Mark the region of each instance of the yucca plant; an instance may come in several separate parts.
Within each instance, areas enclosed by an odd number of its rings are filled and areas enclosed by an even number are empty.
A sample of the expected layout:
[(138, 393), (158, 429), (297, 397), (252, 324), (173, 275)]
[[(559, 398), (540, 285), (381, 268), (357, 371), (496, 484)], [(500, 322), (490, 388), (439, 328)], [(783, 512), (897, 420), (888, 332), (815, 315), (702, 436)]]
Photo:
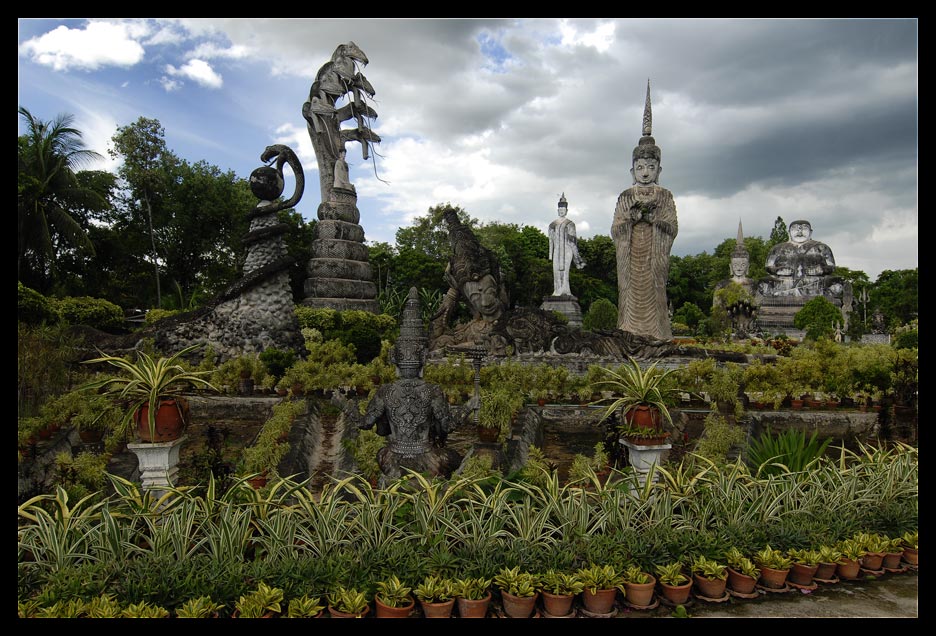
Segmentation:
[(127, 430), (141, 408), (147, 407), (148, 427), (151, 439), (155, 439), (156, 413), (161, 401), (175, 400), (180, 416), (184, 418), (181, 392), (187, 388), (203, 388), (218, 392), (218, 389), (205, 378), (211, 371), (195, 371), (187, 369), (182, 363), (184, 356), (201, 347), (201, 345), (192, 345), (168, 357), (153, 358), (144, 352), (140, 351), (136, 362), (131, 362), (122, 357), (105, 355), (85, 362), (85, 364), (106, 363), (123, 373), (91, 381), (82, 386), (81, 390), (101, 391), (126, 405), (118, 427), (122, 430)]
[(601, 372), (607, 377), (592, 384), (592, 391), (611, 390), (614, 394), (601, 419), (606, 419), (619, 410), (623, 418), (629, 411), (639, 406), (648, 406), (656, 408), (667, 422), (672, 425), (672, 421), (667, 403), (670, 397), (678, 393), (678, 387), (668, 385), (666, 381), (674, 370), (659, 370), (656, 363), (651, 364), (646, 370), (642, 369), (638, 361), (628, 355), (628, 362), (622, 365), (616, 370), (601, 367)]

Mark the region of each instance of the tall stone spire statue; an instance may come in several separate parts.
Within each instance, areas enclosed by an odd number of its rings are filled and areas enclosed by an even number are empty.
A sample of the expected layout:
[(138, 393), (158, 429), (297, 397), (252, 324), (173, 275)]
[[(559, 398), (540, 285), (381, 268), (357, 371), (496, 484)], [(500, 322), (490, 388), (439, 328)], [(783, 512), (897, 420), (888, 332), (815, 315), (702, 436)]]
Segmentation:
[(666, 290), (671, 247), (678, 230), (676, 209), (672, 193), (657, 183), (661, 172), (661, 151), (652, 136), (652, 116), (649, 79), (648, 79), (641, 137), (632, 154), (632, 166), (633, 186), (621, 193), (616, 204), (611, 233), (616, 248), (618, 283), (618, 329), (653, 340), (672, 341)]

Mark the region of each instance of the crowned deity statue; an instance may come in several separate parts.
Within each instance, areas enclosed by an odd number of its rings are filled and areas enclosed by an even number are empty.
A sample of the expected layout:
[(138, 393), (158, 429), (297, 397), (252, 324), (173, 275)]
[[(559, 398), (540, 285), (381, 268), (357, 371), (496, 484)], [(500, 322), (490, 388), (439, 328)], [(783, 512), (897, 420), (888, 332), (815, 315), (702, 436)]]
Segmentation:
[(576, 230), (574, 222), (567, 218), (568, 208), (568, 202), (563, 192), (558, 204), (558, 214), (559, 218), (551, 222), (548, 228), (548, 236), (549, 256), (553, 266), (554, 284), (553, 297), (572, 296), (569, 278), (571, 268), (573, 264), (581, 270), (586, 264), (579, 254), (577, 246)]
[(428, 341), (422, 321), (417, 289), (413, 287), (409, 292), (404, 308), (400, 326), (400, 334), (391, 352), (391, 360), (398, 369), (399, 379), (393, 383), (381, 385), (369, 402), (360, 429), (369, 429), (375, 427), (378, 434), (387, 437), (389, 443), (378, 451), (377, 460), (385, 479), (393, 480), (404, 476), (406, 469), (435, 476), (448, 476), (458, 467), (461, 458), (456, 452), (445, 448), (446, 437), (456, 424), (443, 391), (438, 385), (427, 383), (421, 376), (428, 352)]
[(678, 230), (676, 209), (672, 193), (659, 185), (661, 151), (652, 136), (652, 118), (649, 79), (648, 81), (642, 132), (642, 136), (632, 154), (632, 173), (634, 185), (620, 194), (617, 201), (611, 231), (616, 250), (618, 283), (618, 328), (623, 331), (657, 340), (672, 340), (672, 334), (668, 313), (666, 288), (668, 277), (670, 251)]

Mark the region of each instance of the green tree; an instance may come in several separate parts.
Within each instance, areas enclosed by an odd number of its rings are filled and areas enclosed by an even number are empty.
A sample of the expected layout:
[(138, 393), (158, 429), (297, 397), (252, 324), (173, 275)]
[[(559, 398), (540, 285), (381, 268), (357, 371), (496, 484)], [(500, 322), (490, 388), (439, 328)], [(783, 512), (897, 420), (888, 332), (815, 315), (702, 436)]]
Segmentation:
[(75, 217), (77, 211), (85, 207), (99, 208), (107, 204), (99, 190), (91, 187), (79, 179), (76, 173), (77, 168), (101, 155), (84, 147), (81, 132), (72, 126), (72, 115), (61, 114), (48, 123), (34, 116), (25, 107), (19, 107), (18, 112), (26, 124), (26, 134), (18, 138), (18, 279), (40, 291), (47, 291), (54, 277), (56, 254), (67, 248), (93, 254), (93, 246), (85, 230)]
[(154, 207), (158, 210), (167, 185), (165, 164), (177, 162), (175, 156), (170, 153), (166, 145), (164, 128), (158, 120), (141, 117), (133, 124), (120, 127), (112, 138), (114, 146), (109, 151), (112, 157), (122, 159), (123, 163), (117, 172), (127, 187), (126, 204), (132, 208), (140, 210), (147, 223), (151, 250), (150, 256), (154, 271), (157, 307), (162, 307), (162, 298), (160, 268), (160, 259), (154, 227)]
[(604, 298), (599, 298), (594, 301), (586, 312), (583, 318), (583, 329), (587, 331), (604, 330), (613, 330), (617, 328), (618, 312), (617, 306)]
[(395, 236), (395, 248), (401, 253), (407, 249), (418, 251), (423, 253), (430, 257), (446, 263), (451, 253), (447, 229), (443, 219), (443, 213), (448, 208), (454, 208), (461, 222), (474, 230), (478, 225), (478, 221), (470, 217), (467, 212), (460, 207), (447, 203), (430, 207), (426, 215), (416, 218), (410, 226), (398, 229)]
[[(749, 268), (748, 277), (757, 280), (766, 276), (765, 264), (770, 247), (761, 237), (744, 237), (744, 244), (749, 256)], [(731, 277), (730, 264), (730, 258), (737, 242), (736, 238), (727, 238), (716, 247), (713, 253), (713, 264), (722, 274), (719, 280)]]
[(817, 296), (806, 303), (794, 316), (794, 327), (805, 331), (806, 338), (816, 340), (822, 337), (830, 337), (834, 332), (834, 323), (843, 323), (843, 318), (841, 312), (835, 305), (822, 296)]
[(878, 277), (871, 291), (871, 305), (881, 310), (884, 315), (887, 326), (891, 330), (900, 325), (906, 324), (918, 316), (918, 268), (902, 270), (884, 270)]
[(771, 248), (775, 245), (788, 241), (789, 237), (787, 226), (782, 217), (778, 216), (771, 231), (768, 242), (768, 248)]
[(683, 257), (671, 256), (667, 289), (668, 298), (674, 307), (680, 307), (687, 302), (691, 302), (699, 308), (711, 309), (713, 302), (713, 294), (716, 283), (724, 279), (727, 265), (716, 257), (704, 251), (696, 255), (688, 255)]
[(674, 313), (672, 321), (684, 324), (694, 330), (698, 327), (701, 322), (706, 318), (706, 314), (697, 306), (693, 303), (687, 302), (681, 305)]

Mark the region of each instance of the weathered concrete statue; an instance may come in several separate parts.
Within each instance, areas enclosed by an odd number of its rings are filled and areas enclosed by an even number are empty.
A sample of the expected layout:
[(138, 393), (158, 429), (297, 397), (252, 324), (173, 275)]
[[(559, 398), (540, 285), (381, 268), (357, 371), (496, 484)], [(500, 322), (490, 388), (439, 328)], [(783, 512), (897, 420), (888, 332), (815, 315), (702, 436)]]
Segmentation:
[(397, 479), (405, 474), (404, 468), (436, 476), (448, 476), (460, 464), (460, 455), (444, 447), (447, 435), (455, 425), (445, 395), (439, 386), (425, 382), (420, 376), (428, 354), (427, 339), (422, 322), (417, 289), (412, 287), (404, 306), (399, 336), (391, 353), (391, 360), (397, 367), (400, 379), (390, 384), (382, 385), (368, 404), (361, 429), (369, 429), (375, 426), (378, 434), (388, 437), (388, 444), (378, 452), (377, 460), (383, 475), (388, 479)]
[(676, 210), (672, 193), (659, 185), (661, 151), (652, 136), (652, 119), (649, 80), (643, 122), (643, 135), (633, 152), (631, 173), (634, 179), (634, 185), (619, 195), (610, 232), (616, 246), (618, 285), (618, 328), (626, 332), (659, 340), (672, 340), (672, 333), (669, 321), (666, 288), (671, 247), (678, 230)]
[[(308, 277), (304, 282), (304, 306), (342, 310), (356, 309), (376, 313), (379, 309), (377, 290), (360, 220), (355, 187), (350, 180), (345, 145), (349, 140), (361, 143), (363, 160), (368, 160), (370, 144), (380, 142), (380, 137), (371, 131), (369, 121), (378, 115), (364, 101), (374, 96), (374, 89), (356, 66), (368, 64), (367, 56), (352, 42), (337, 47), (330, 60), (320, 68), (310, 90), (309, 100), (303, 104), (302, 110), (318, 164), (322, 199), (317, 211), (318, 221), (313, 229), (312, 256), (307, 266)], [(341, 128), (342, 122), (354, 119), (358, 125), (354, 128)], [(345, 105), (336, 107), (340, 98), (348, 98)]]
[(551, 222), (548, 228), (549, 256), (553, 266), (554, 284), (553, 296), (572, 296), (569, 277), (572, 264), (581, 269), (585, 264), (584, 260), (580, 257), (577, 244), (576, 228), (574, 222), (567, 218), (568, 208), (568, 202), (563, 192), (558, 205), (558, 214), (559, 218)]
[[(730, 258), (730, 278), (723, 280), (716, 284), (713, 299), (713, 307), (723, 307), (727, 312), (731, 320), (733, 333), (739, 337), (746, 337), (753, 328), (758, 307), (755, 299), (756, 287), (755, 281), (748, 276), (750, 261), (749, 254), (745, 246), (741, 221), (739, 221), (736, 244)], [(735, 297), (730, 306), (726, 306), (724, 296)], [(722, 290), (726, 290), (730, 293), (718, 294)]]
[(765, 295), (782, 296), (812, 296), (821, 295), (825, 289), (836, 282), (826, 279), (835, 271), (835, 261), (831, 250), (826, 244), (812, 239), (812, 228), (808, 220), (796, 220), (789, 225), (790, 240), (776, 245), (768, 253), (765, 268), (770, 276), (761, 281), (760, 288)]

